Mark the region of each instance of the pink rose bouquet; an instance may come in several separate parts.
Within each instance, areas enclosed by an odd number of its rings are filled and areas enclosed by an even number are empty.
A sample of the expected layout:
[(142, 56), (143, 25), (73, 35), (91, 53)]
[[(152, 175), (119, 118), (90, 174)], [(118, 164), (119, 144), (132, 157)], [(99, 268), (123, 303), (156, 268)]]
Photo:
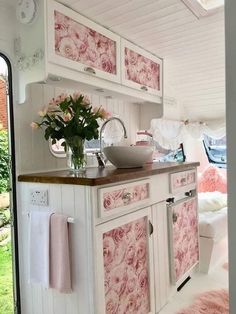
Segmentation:
[(79, 172), (85, 170), (86, 161), (84, 149), (84, 141), (87, 140), (98, 139), (99, 135), (99, 126), (98, 122), (100, 118), (103, 120), (109, 117), (109, 113), (105, 111), (102, 107), (97, 108), (93, 108), (88, 97), (79, 93), (75, 93), (72, 95), (62, 94), (57, 97), (52, 99), (49, 104), (40, 111), (39, 115), (41, 118), (41, 122), (31, 122), (31, 128), (43, 128), (45, 132), (44, 136), (46, 140), (52, 139), (52, 144), (56, 144), (57, 140), (64, 139), (61, 145), (62, 145), (67, 153), (68, 158), (68, 166), (72, 169)]
[(84, 140), (98, 139), (99, 135), (99, 127), (98, 120), (101, 119), (103, 120), (109, 117), (109, 113), (105, 111), (102, 107), (94, 108), (93, 109), (88, 97), (79, 93), (75, 93), (72, 95), (62, 94), (57, 97), (52, 99), (46, 107), (45, 107), (38, 113), (41, 118), (41, 122), (31, 122), (31, 128), (43, 128), (45, 132), (44, 136), (47, 141), (50, 137), (52, 140), (52, 144), (55, 144), (57, 140), (64, 138), (66, 140), (70, 139), (74, 137), (78, 137)]

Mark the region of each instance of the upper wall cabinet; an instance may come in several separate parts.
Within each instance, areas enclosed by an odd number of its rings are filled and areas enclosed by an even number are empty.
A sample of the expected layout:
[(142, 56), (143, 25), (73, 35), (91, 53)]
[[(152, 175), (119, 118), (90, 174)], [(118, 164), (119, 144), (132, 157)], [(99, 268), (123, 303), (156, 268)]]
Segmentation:
[[(162, 67), (161, 60), (127, 42), (126, 49), (127, 58), (125, 58), (125, 51), (121, 51), (121, 37), (65, 6), (53, 0), (40, 0), (38, 4), (38, 16), (35, 22), (29, 26), (18, 24), (17, 29), (21, 42), (22, 51), (24, 58), (20, 57), (16, 60), (16, 64), (26, 63), (20, 68), (27, 68), (23, 71), (19, 68), (19, 103), (25, 102), (25, 88), (30, 83), (44, 83), (70, 89), (79, 89), (84, 93), (95, 93), (107, 98), (118, 98), (129, 102), (141, 104), (144, 111), (145, 121), (150, 117), (160, 118), (163, 113), (162, 80)], [(32, 66), (28, 66), (27, 60), (34, 60), (40, 54), (41, 58), (39, 62), (33, 62)], [(128, 57), (132, 55), (133, 59), (138, 58), (138, 65), (132, 68), (132, 61)], [(124, 60), (129, 60), (130, 64), (125, 71)], [(123, 79), (121, 83), (121, 69), (123, 73)]]
[(160, 96), (162, 96), (162, 60), (141, 48), (121, 38), (121, 66), (122, 80), (122, 84), (145, 92)]
[(120, 37), (72, 10), (56, 2), (49, 2), (48, 11), (48, 61), (66, 67), (73, 69), (101, 78), (116, 82), (120, 82)]

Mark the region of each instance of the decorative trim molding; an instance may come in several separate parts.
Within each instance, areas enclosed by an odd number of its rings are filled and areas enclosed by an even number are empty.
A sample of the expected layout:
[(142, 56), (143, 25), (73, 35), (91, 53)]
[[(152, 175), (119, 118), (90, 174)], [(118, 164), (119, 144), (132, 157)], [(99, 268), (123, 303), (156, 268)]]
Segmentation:
[(41, 61), (43, 60), (44, 56), (44, 52), (41, 48), (37, 48), (33, 53), (32, 55), (27, 55), (21, 51), (21, 38), (19, 37), (14, 40), (14, 49), (16, 58), (15, 63), (16, 66), (19, 71), (24, 71), (29, 70)]

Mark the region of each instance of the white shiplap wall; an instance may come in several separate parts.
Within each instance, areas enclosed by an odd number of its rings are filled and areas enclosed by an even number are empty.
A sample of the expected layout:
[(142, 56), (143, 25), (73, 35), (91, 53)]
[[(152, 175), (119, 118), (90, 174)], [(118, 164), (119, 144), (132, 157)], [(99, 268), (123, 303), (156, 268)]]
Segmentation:
[[(183, 118), (202, 120), (221, 118), (225, 116), (225, 86), (224, 27), (224, 14), (223, 9), (219, 10), (216, 14), (199, 19), (196, 18), (181, 0), (138, 0), (132, 1), (118, 0), (60, 0), (60, 2), (65, 4), (77, 11), (146, 49), (164, 58), (164, 72), (165, 76), (164, 87), (165, 95), (176, 98), (178, 102), (182, 107), (181, 113)], [(168, 118), (168, 109), (165, 114)]]
[[(91, 201), (91, 196), (89, 193), (89, 188), (84, 186), (77, 186), (54, 184), (21, 183), (19, 186), (19, 205), (18, 210), (19, 236), (19, 249), (21, 300), (21, 314), (85, 314), (89, 313), (97, 314), (93, 302), (93, 295), (89, 293), (94, 286), (92, 269), (94, 268), (91, 264), (91, 253), (93, 249), (92, 239), (86, 235), (91, 233), (90, 229), (93, 220), (90, 218), (91, 212), (85, 208), (92, 208)], [(29, 262), (30, 258), (29, 245), (29, 218), (27, 213), (35, 210), (42, 211), (50, 211), (63, 213), (74, 218), (75, 223), (70, 225), (71, 264), (72, 286), (73, 292), (69, 294), (60, 293), (57, 290), (44, 288), (40, 285), (30, 283), (29, 270)], [(44, 189), (48, 190), (50, 202), (50, 207), (35, 206), (29, 203), (29, 189)]]
[[(49, 150), (48, 143), (44, 138), (44, 132), (41, 130), (32, 130), (29, 124), (33, 121), (39, 121), (38, 111), (44, 106), (48, 104), (51, 98), (55, 97), (63, 92), (72, 93), (75, 91), (71, 90), (66, 90), (48, 85), (40, 84), (33, 84), (28, 87), (27, 94), (27, 99), (25, 103), (20, 105), (15, 106), (16, 128), (16, 144), (17, 166), (17, 172), (21, 173), (52, 170), (66, 168), (66, 162), (65, 158), (57, 158), (52, 155)], [(139, 105), (127, 103), (123, 100), (111, 99), (104, 99), (106, 98), (94, 94), (90, 95), (87, 94), (90, 98), (94, 106), (102, 106), (106, 109), (111, 112), (113, 116), (118, 116), (123, 120), (127, 129), (128, 138), (126, 142), (128, 144), (134, 144), (136, 140), (136, 133), (139, 128)]]

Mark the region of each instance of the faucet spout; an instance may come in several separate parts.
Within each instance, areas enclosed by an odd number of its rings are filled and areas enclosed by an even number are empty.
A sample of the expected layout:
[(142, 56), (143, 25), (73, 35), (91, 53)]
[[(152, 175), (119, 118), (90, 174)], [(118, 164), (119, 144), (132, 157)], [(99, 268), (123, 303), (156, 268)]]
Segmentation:
[(112, 117), (108, 119), (102, 124), (100, 131), (100, 143), (99, 147), (100, 149), (100, 154), (95, 155), (97, 156), (97, 158), (99, 167), (105, 167), (106, 161), (102, 153), (103, 148), (102, 145), (102, 135), (106, 126), (110, 121), (117, 120), (122, 125), (124, 133), (124, 138), (127, 138), (127, 131), (123, 121), (120, 118), (116, 117)]
[(124, 133), (124, 138), (127, 138), (127, 131), (123, 121), (120, 118), (116, 117), (112, 117), (108, 119), (102, 124), (100, 131), (100, 151), (102, 151), (102, 134), (104, 130), (106, 125), (111, 121), (116, 120), (122, 125)]

